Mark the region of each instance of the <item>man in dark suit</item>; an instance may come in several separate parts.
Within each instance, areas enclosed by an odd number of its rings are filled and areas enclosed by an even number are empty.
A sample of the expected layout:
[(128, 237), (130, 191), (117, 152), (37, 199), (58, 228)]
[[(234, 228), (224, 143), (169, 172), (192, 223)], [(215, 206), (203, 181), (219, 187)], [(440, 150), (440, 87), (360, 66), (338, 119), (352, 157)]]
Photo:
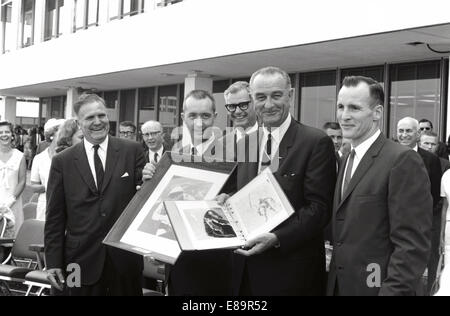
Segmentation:
[[(434, 152), (437, 156), (448, 161), (449, 159), (449, 155), (446, 144), (438, 140)], [(419, 128), (420, 134), (426, 133), (427, 132), (433, 132), (433, 124), (430, 120), (426, 119), (421, 119), (419, 122)]]
[(147, 148), (145, 151), (146, 162), (156, 164), (159, 162), (163, 155), (166, 150), (164, 146), (164, 137), (163, 128), (160, 122), (154, 121), (148, 121), (142, 125), (141, 130), (144, 142)]
[[(326, 134), (319, 130), (299, 124), (290, 116), (290, 106), (293, 96), (293, 91), (290, 79), (286, 72), (276, 67), (266, 67), (253, 74), (250, 84), (252, 96), (257, 114), (262, 120), (263, 128), (260, 134), (260, 146), (249, 146), (260, 149), (258, 162), (239, 162), (237, 174), (237, 188), (241, 189), (266, 168), (270, 168), (295, 210), (295, 214), (274, 230), (247, 242), (244, 249), (237, 250), (233, 256), (233, 295), (323, 295), (325, 284), (325, 263), (323, 230), (329, 221), (336, 173), (334, 149), (332, 142)], [(220, 196), (218, 201), (223, 201), (228, 197)]]
[(74, 107), (85, 140), (54, 157), (50, 173), (47, 194), (47, 219), (45, 227), (45, 253), (50, 281), (61, 290), (67, 265), (74, 263), (81, 267), (81, 288), (66, 288), (64, 294), (71, 295), (142, 295), (141, 279), (143, 266), (142, 257), (125, 251), (104, 246), (102, 241), (136, 192), (136, 186), (140, 184), (145, 163), (142, 147), (139, 143), (108, 136), (109, 124), (104, 100), (96, 95), (82, 95)]
[(433, 221), (432, 228), (431, 251), (428, 267), (428, 292), (429, 294), (436, 278), (437, 267), (439, 259), (439, 242), (441, 227), (441, 222), (442, 206), (440, 202), (440, 188), (442, 173), (439, 157), (418, 146), (420, 142), (420, 134), (419, 123), (415, 118), (406, 117), (399, 121), (397, 127), (397, 134), (400, 144), (408, 147), (419, 153), (422, 158), (428, 173), (431, 184), (431, 192), (433, 199)]
[[(175, 265), (167, 268), (168, 282), (168, 294), (171, 296), (207, 296), (230, 295), (231, 263), (231, 257), (229, 251), (225, 250), (211, 250), (205, 251), (182, 252)], [(202, 90), (194, 90), (186, 95), (183, 106), (183, 112), (181, 116), (189, 132), (188, 139), (190, 143), (184, 146), (180, 143), (176, 144), (172, 150), (173, 151), (194, 156), (194, 164), (197, 160), (201, 161), (208, 156), (214, 159), (215, 153), (215, 147), (218, 139), (213, 130), (215, 119), (217, 115), (215, 101), (213, 97), (209, 92)], [(147, 164), (145, 174), (152, 174)]]
[[(439, 139), (437, 134), (433, 132), (425, 131), (426, 132), (421, 132), (419, 145), (422, 149), (434, 154), (437, 155), (437, 151), (438, 147)], [(439, 157), (440, 162), (441, 166), (441, 171), (443, 175), (446, 171), (450, 169), (450, 163), (448, 160)]]
[(385, 138), (380, 132), (379, 125), (383, 115), (384, 92), (382, 86), (372, 78), (358, 77), (345, 77), (338, 97), (337, 118), (343, 130), (343, 136), (351, 140), (352, 152), (344, 158), (338, 177), (335, 194), (332, 220), (334, 248), (328, 283), (327, 294), (348, 296), (405, 295), (416, 295), (429, 257), (433, 201), (430, 192), (430, 181), (423, 162), (419, 155), (413, 151)]

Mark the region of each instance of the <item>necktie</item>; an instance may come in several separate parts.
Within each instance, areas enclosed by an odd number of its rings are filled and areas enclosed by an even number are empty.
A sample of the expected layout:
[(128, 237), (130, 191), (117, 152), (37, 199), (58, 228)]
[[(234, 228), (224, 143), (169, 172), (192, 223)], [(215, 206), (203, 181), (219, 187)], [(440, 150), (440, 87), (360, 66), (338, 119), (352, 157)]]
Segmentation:
[(95, 145), (94, 147), (93, 145), (94, 151), (94, 162), (96, 174), (97, 181), (97, 185), (98, 191), (100, 191), (102, 187), (103, 179), (104, 175), (104, 171), (102, 163), (100, 158), (98, 154), (98, 151), (100, 147), (99, 145)]
[(155, 153), (154, 156), (154, 162), (157, 163), (158, 163), (158, 153)]
[(192, 147), (191, 150), (191, 152), (193, 156), (197, 155), (197, 149), (194, 147)]
[(351, 180), (352, 175), (352, 171), (353, 167), (354, 159), (356, 153), (355, 150), (351, 150), (353, 151), (350, 153), (346, 171), (345, 173), (344, 184), (343, 183), (342, 197), (343, 199), (343, 196), (346, 192), (348, 188), (348, 186)]
[(267, 139), (265, 150), (263, 153), (263, 155), (261, 165), (261, 171), (262, 171), (271, 165), (272, 144), (272, 137), (271, 133), (269, 133)]

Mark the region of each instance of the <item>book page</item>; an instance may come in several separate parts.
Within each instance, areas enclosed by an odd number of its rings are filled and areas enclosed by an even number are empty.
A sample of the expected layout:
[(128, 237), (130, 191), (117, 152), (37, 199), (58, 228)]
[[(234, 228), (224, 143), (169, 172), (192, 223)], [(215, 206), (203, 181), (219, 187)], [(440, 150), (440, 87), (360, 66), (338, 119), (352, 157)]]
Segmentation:
[(233, 215), (239, 223), (244, 235), (247, 240), (252, 239), (261, 234), (269, 232), (275, 228), (295, 212), (280, 187), (275, 178), (268, 169), (267, 169), (247, 185), (228, 200), (229, 207), (234, 211)]
[[(236, 226), (233, 220), (229, 215), (227, 210), (214, 201), (177, 201), (171, 204), (176, 206), (176, 210), (179, 216), (172, 216), (173, 207), (168, 208), (170, 217), (181, 246), (182, 250), (201, 250), (210, 249), (231, 248), (240, 246), (244, 244), (240, 231)], [(188, 238), (190, 242), (184, 242), (183, 238)], [(181, 221), (174, 221), (175, 218), (181, 218)], [(189, 244), (192, 249), (186, 249)]]

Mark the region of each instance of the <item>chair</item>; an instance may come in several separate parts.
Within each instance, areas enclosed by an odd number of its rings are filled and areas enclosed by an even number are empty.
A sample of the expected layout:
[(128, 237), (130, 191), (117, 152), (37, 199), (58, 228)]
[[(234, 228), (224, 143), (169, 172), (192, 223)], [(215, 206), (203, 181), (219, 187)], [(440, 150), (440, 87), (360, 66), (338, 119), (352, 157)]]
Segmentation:
[(36, 217), (37, 203), (30, 203), (32, 202), (25, 204), (23, 207), (24, 220), (36, 219)]
[(144, 289), (144, 296), (163, 296), (165, 292), (165, 265), (157, 262), (149, 257), (144, 256), (144, 269), (143, 273), (144, 277), (156, 280), (157, 284), (157, 288), (156, 291)]
[[(44, 230), (45, 222), (36, 220), (27, 220), (22, 225), (15, 239), (0, 238), (0, 246), (13, 244), (11, 252), (7, 259), (0, 265), (0, 281), (9, 292), (24, 293), (26, 292), (20, 289), (20, 287), (25, 280), (26, 274), (37, 269), (43, 269), (43, 260), (41, 256), (36, 255), (36, 251), (30, 250), (30, 245), (44, 245)], [(13, 288), (11, 286), (20, 282), (20, 286)]]

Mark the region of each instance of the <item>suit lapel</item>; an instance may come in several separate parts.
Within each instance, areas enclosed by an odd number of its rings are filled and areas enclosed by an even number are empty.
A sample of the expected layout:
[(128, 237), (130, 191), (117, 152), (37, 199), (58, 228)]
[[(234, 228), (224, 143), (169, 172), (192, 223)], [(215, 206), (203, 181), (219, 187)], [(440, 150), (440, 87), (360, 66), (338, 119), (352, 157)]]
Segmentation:
[(87, 156), (84, 145), (84, 142), (80, 142), (82, 143), (77, 144), (75, 156), (74, 161), (80, 175), (89, 188), (93, 193), (96, 193), (97, 191), (94, 178), (88, 162)]
[(301, 128), (301, 124), (297, 126), (298, 123), (293, 119), (292, 119), (291, 123), (280, 144), (278, 152), (279, 163), (278, 170), (282, 170), (282, 167), (289, 153), (289, 149), (294, 145), (296, 141), (295, 137), (297, 134), (297, 128)]
[[(384, 145), (386, 140), (382, 133), (375, 142), (369, 149), (364, 156), (358, 166), (349, 184), (348, 188), (339, 204), (339, 209), (353, 191), (357, 185), (365, 175), (372, 165), (376, 156), (377, 156)], [(344, 166), (340, 169), (345, 169), (345, 164)], [(340, 191), (336, 193), (340, 195)], [(341, 180), (343, 178), (339, 177)]]

